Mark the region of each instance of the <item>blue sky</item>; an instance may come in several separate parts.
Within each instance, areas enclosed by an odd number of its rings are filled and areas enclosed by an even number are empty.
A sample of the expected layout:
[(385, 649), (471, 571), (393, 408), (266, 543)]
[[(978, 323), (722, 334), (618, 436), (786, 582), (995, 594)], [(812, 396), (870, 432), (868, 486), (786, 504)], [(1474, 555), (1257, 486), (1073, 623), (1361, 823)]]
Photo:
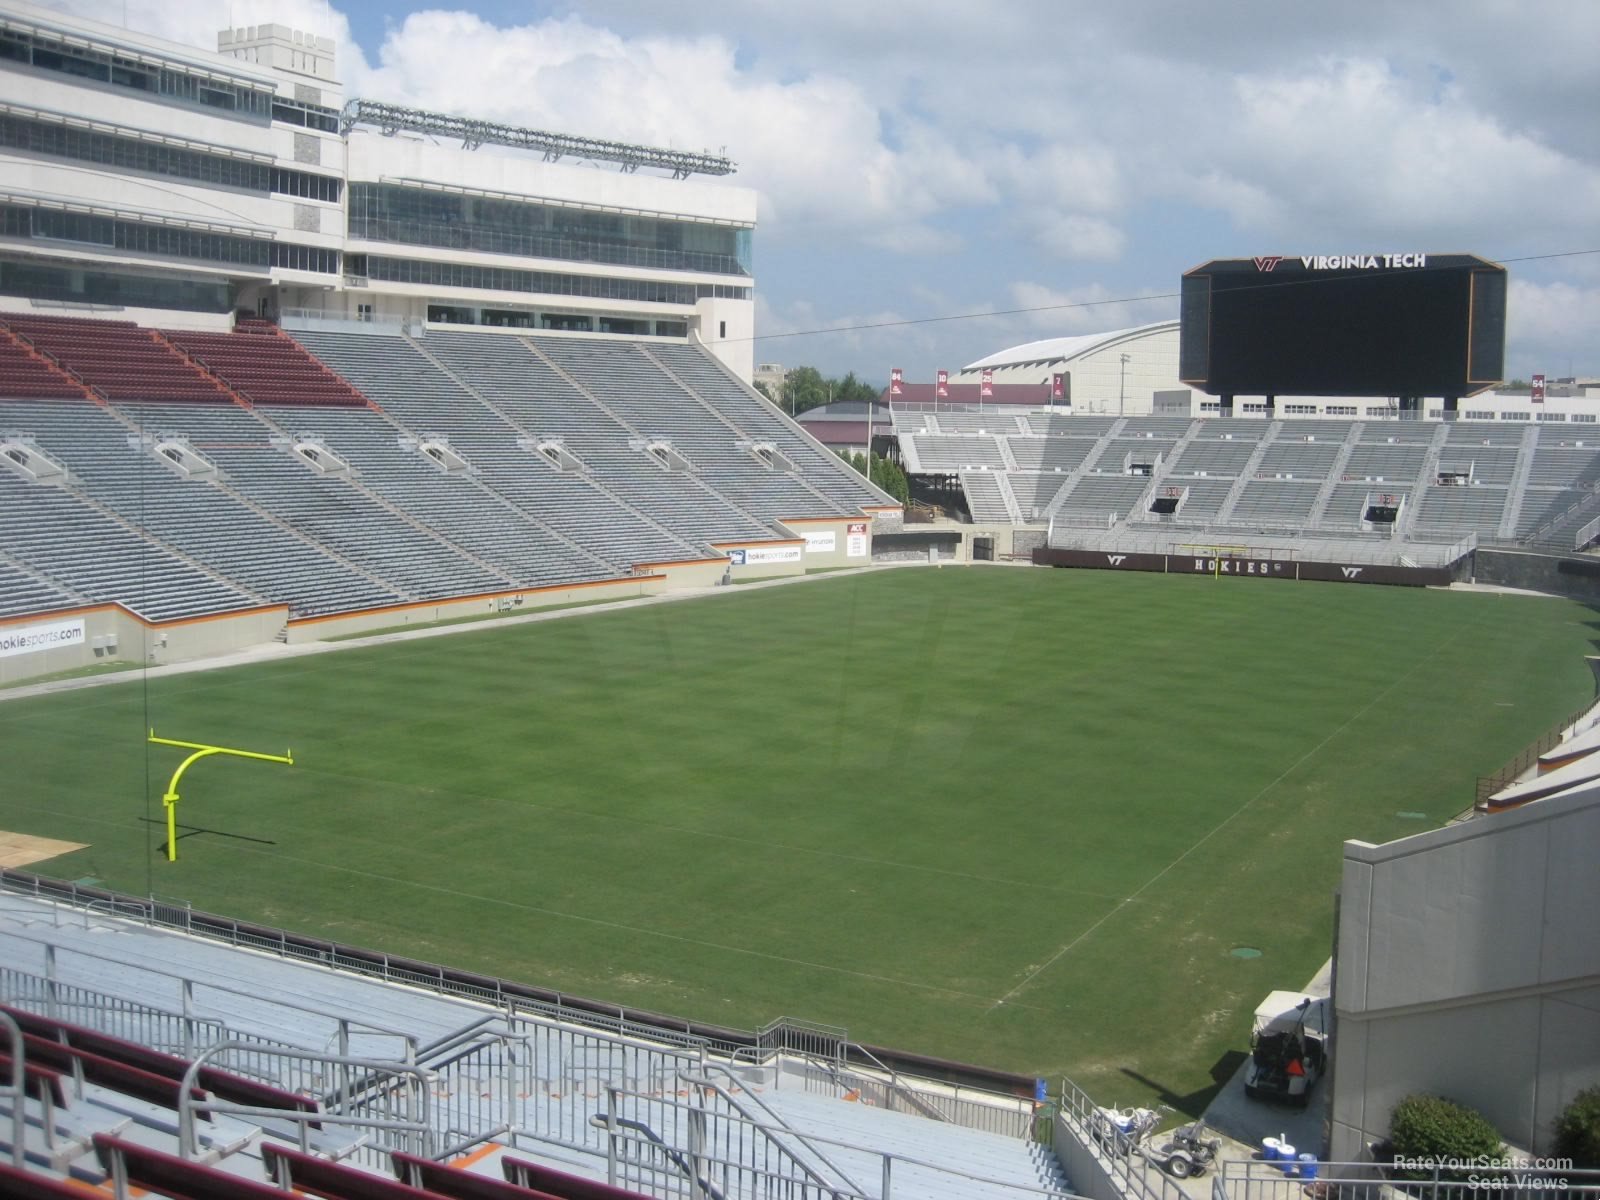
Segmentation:
[[(1120, 327), (1173, 316), (1180, 273), (1207, 259), (1270, 253), (1471, 252), (1513, 262), (1507, 367), (1515, 375), (1600, 375), (1600, 254), (1572, 254), (1600, 249), (1600, 5), (1588, 0), (1344, 0), (1335, 6), (1286, 0), (1073, 2), (1069, 0), (705, 0), (690, 6), (650, 0), (480, 0), (429, 8), (341, 0), (65, 0), (75, 12), (207, 47), (222, 26), (274, 20), (336, 38), (348, 93), (594, 136), (724, 151), (741, 165), (733, 181), (759, 191), (757, 359), (885, 380), (892, 365), (921, 380), (1020, 341)], [(1038, 313), (804, 337), (781, 337), (793, 331), (1060, 305)]]

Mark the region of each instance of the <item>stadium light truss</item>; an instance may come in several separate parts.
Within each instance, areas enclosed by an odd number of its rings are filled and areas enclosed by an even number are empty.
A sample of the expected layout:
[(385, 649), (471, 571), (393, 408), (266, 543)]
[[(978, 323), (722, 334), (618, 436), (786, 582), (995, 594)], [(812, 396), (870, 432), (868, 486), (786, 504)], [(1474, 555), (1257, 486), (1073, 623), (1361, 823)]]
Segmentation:
[(540, 151), (546, 161), (555, 162), (567, 156), (618, 163), (629, 174), (642, 166), (670, 171), (673, 178), (682, 179), (694, 174), (722, 176), (734, 173), (737, 165), (726, 156), (678, 151), (525, 128), (359, 99), (349, 101), (342, 113), (341, 132), (346, 135), (357, 124), (376, 126), (387, 136), (405, 130), (460, 139), (467, 150), (490, 144)]

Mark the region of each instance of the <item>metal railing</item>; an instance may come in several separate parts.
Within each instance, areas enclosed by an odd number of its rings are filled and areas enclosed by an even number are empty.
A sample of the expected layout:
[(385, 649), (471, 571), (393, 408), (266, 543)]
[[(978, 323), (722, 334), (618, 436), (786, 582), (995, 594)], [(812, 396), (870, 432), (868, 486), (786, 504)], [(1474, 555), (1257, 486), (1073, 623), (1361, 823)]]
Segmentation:
[[(753, 1092), (745, 1092), (748, 1104), (710, 1077), (712, 1073), (720, 1073), (737, 1087), (737, 1079), (724, 1068), (708, 1063), (703, 1075), (682, 1077), (685, 1082), (702, 1089), (699, 1094), (702, 1099), (718, 1098), (725, 1109), (752, 1123), (750, 1127), (762, 1130), (800, 1174), (816, 1182), (835, 1186), (840, 1182), (857, 1191), (862, 1190), (850, 1176), (815, 1145), (812, 1139), (794, 1130), (773, 1111), (769, 1105)], [(816, 1165), (807, 1162), (795, 1147), (801, 1147), (816, 1160)], [(753, 1117), (749, 1108), (754, 1108), (759, 1115)]]
[[(1106, 1126), (1099, 1116), (1102, 1111), (1085, 1092), (1069, 1079), (1063, 1079), (1060, 1094), (1059, 1119), (1069, 1134), (1093, 1160), (1112, 1187), (1130, 1200), (1188, 1200), (1187, 1194), (1178, 1184), (1119, 1139), (1107, 1140), (1104, 1133)], [(1067, 1162), (1068, 1171), (1077, 1176), (1073, 1163)]]
[(1462, 1200), (1600, 1200), (1600, 1170), (1577, 1169), (1553, 1159), (1533, 1160), (1533, 1165), (1508, 1155), (1490, 1160), (1478, 1160), (1453, 1170), (1443, 1163), (1420, 1163), (1403, 1178), (1394, 1170), (1377, 1163), (1234, 1160), (1224, 1162), (1211, 1183), (1211, 1200)]
[(1600, 517), (1597, 517), (1578, 529), (1574, 536), (1573, 550), (1582, 550), (1597, 538), (1600, 538)]
[(1491, 775), (1478, 777), (1475, 784), (1474, 807), (1484, 806), (1491, 796), (1515, 782), (1526, 772), (1534, 768), (1540, 756), (1561, 743), (1563, 733), (1587, 713), (1593, 705), (1586, 705), (1571, 713), (1542, 734), (1515, 757)]
[[(48, 1004), (59, 1005), (74, 997), (85, 1006), (77, 1023), (99, 1026), (111, 1017), (91, 1018), (89, 1008), (96, 996), (92, 989), (62, 982), (58, 976), (58, 962), (64, 957), (81, 959), (123, 972), (133, 971), (140, 975), (142, 994), (154, 998), (162, 988), (173, 999), (173, 1006), (113, 999), (110, 1011), (124, 1014), (131, 1020), (143, 1020), (142, 1014), (181, 1014), (181, 1018), (204, 1024), (178, 1036), (187, 1038), (186, 1050), (193, 1052), (211, 1043), (202, 1040), (206, 1033), (227, 1027), (215, 1010), (229, 1004), (246, 1003), (252, 1007), (280, 1010), (290, 1024), (304, 1025), (308, 1020), (326, 1028), (326, 1045), (339, 1047), (342, 1052), (407, 1062), (415, 1061), (416, 1038), (408, 1033), (329, 1013), (308, 1004), (299, 1004), (145, 965), (130, 963), (74, 946), (59, 946), (46, 939), (15, 930), (6, 932), (10, 940), (39, 944), (44, 965), (42, 982), (27, 985)], [(172, 1033), (153, 1024), (149, 1028), (154, 1039)], [(208, 996), (221, 999), (208, 1011), (202, 1003)], [(7, 968), (20, 977), (33, 974), (20, 969)], [(259, 1040), (268, 1046), (287, 1044), (264, 1038)], [(47, 1015), (70, 1019), (59, 1011), (47, 1011)], [(135, 1034), (132, 1040), (143, 1040), (143, 1034)]]
[[(1013, 1096), (966, 1086), (918, 1085), (848, 1039), (846, 1029), (783, 1017), (754, 1032), (708, 1027), (470, 973), (397, 956), (346, 947), (281, 930), (194, 911), (186, 905), (153, 899), (141, 899), (0, 867), (0, 890), (104, 913), (221, 942), (486, 1005), (498, 1011), (517, 1036), (577, 1039), (588, 1048), (563, 1050), (574, 1078), (584, 1072), (573, 1065), (577, 1056), (640, 1055), (644, 1048), (662, 1057), (652, 1069), (664, 1077), (703, 1065), (710, 1054), (738, 1065), (765, 1066), (787, 1057), (830, 1072), (842, 1072), (848, 1062), (863, 1064), (849, 1082), (893, 1107), (988, 1132), (1027, 1138), (1033, 1123), (1018, 1111)], [(325, 1048), (415, 1062), (418, 1052), (414, 1040), (404, 1053), (372, 1054), (373, 1044), (331, 1036)], [(559, 1034), (536, 1031), (560, 1026)], [(192, 1004), (179, 1006), (192, 1015)]]
[[(0, 1032), (5, 1035), (4, 1047), (10, 1059), (10, 1082), (0, 1087), (0, 1096), (7, 1098), (11, 1111), (12, 1127), (10, 1140), (13, 1163), (19, 1170), (25, 1164), (26, 1096), (26, 1049), (19, 1024), (8, 1014), (0, 1013)], [(49, 1087), (40, 1086), (41, 1105), (49, 1103)]]
[(216, 1019), (167, 1010), (77, 985), (64, 983), (12, 967), (0, 966), (0, 999), (13, 1006), (181, 1057), (191, 1057), (202, 1049), (230, 1037), (252, 1041), (268, 1049), (290, 1048), (288, 1044), (265, 1038), (243, 1036)]
[[(881, 1149), (813, 1135), (807, 1141), (875, 1161), (875, 1187), (862, 1191), (845, 1181), (825, 1182), (810, 1174), (798, 1179), (775, 1149), (771, 1136), (785, 1131), (759, 1125), (732, 1113), (711, 1113), (699, 1101), (643, 1095), (617, 1088), (608, 1089), (606, 1110), (594, 1115), (593, 1126), (604, 1132), (610, 1182), (658, 1196), (687, 1196), (709, 1200), (716, 1196), (778, 1196), (800, 1200), (909, 1200), (921, 1194), (915, 1181), (897, 1185), (894, 1178), (911, 1167), (949, 1181), (945, 1191), (961, 1189), (1007, 1200), (1079, 1200), (1078, 1194), (988, 1177)], [(661, 1153), (663, 1147), (687, 1154), (687, 1165)]]
[(862, 1047), (851, 1046), (850, 1057), (865, 1056), (872, 1069), (860, 1069), (807, 1059), (801, 1063), (806, 1090), (844, 1096), (884, 1110), (910, 1113), (920, 1117), (1021, 1140), (1048, 1143), (1048, 1137), (1039, 1137), (1034, 1104), (1010, 1095), (960, 1084), (933, 1086), (921, 1081), (913, 1082)]
[(195, 1122), (205, 1114), (225, 1113), (248, 1118), (258, 1124), (291, 1126), (302, 1151), (333, 1149), (339, 1158), (359, 1154), (371, 1166), (387, 1166), (387, 1152), (397, 1149), (431, 1159), (439, 1150), (430, 1105), (430, 1091), (437, 1086), (432, 1073), (405, 1064), (303, 1051), (281, 1051), (281, 1057), (300, 1065), (302, 1073), (319, 1075), (331, 1085), (318, 1111), (253, 1106), (216, 1098), (198, 1090), (197, 1083), (201, 1070), (208, 1065), (232, 1071), (234, 1052), (257, 1053), (254, 1045), (228, 1040), (203, 1052), (191, 1062), (183, 1078), (179, 1099), (179, 1155), (188, 1159), (201, 1153)]

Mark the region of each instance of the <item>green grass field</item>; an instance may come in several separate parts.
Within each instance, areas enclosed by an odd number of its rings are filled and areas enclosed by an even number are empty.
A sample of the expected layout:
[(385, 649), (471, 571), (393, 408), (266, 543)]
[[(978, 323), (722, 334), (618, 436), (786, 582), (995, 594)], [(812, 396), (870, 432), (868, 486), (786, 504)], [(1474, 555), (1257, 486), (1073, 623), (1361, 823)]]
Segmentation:
[[(1473, 783), (1590, 697), (1595, 614), (1563, 599), (1081, 571), (970, 569), (833, 576), (779, 589), (730, 589), (712, 598), (429, 639), (0, 703), (0, 828), (89, 843), (36, 869), (301, 931), (707, 1021), (752, 1028), (781, 1015), (841, 1025), (856, 1039), (1048, 1076), (1069, 1073), (1104, 1102), (1160, 1096), (1193, 1110), (1213, 1088), (1212, 1065), (1247, 1044), (1250, 1011), (1269, 988), (1300, 986), (1328, 956), (1342, 839), (1390, 840), (1438, 824), (1471, 804)], [(144, 745), (147, 727), (163, 736), (296, 754), (295, 767), (211, 759), (187, 775), (180, 819), (191, 828), (176, 865), (159, 857), (160, 792), (182, 753)]]

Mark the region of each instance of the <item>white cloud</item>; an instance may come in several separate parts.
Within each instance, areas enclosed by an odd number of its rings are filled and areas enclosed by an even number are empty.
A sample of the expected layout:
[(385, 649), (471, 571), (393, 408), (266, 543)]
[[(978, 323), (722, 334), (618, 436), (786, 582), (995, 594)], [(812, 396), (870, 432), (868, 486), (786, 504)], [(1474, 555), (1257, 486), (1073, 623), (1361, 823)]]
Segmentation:
[(1331, 60), (1292, 74), (1241, 77), (1234, 83), (1239, 116), (1225, 140), (1211, 147), (1236, 177), (1275, 197), (1279, 226), (1326, 229), (1337, 236), (1402, 237), (1424, 249), (1462, 248), (1457, 239), (1478, 237), (1497, 224), (1536, 224), (1546, 234), (1569, 237), (1593, 221), (1600, 204), (1600, 172), (1514, 131), (1478, 110), (1453, 87), (1436, 100), (1417, 95), (1413, 86), (1375, 60)]
[(733, 42), (715, 35), (626, 38), (573, 17), (503, 29), (462, 11), (415, 13), (387, 34), (374, 69), (360, 82), (365, 95), (510, 122), (687, 149), (724, 149), (741, 166), (737, 181), (761, 192), (761, 220), (775, 235), (852, 236), (882, 247), (925, 254), (949, 245), (949, 237), (917, 223), (949, 205), (994, 197), (982, 174), (949, 169), (959, 157), (934, 129), (911, 119), (900, 123), (891, 149), (884, 117), (854, 81), (820, 72), (782, 81), (739, 67)]
[(1563, 282), (1543, 284), (1513, 279), (1510, 286), (1507, 318), (1508, 360), (1519, 365), (1512, 373), (1524, 376), (1540, 369), (1550, 375), (1565, 374), (1569, 360), (1580, 350), (1600, 344), (1600, 286), (1581, 286)]
[(1032, 281), (1016, 281), (1009, 288), (1015, 307), (1035, 310), (1021, 315), (1025, 324), (1035, 330), (1052, 330), (1055, 336), (1130, 327), (1173, 318), (1176, 314), (1176, 300), (1170, 297), (1114, 291), (1097, 281), (1061, 290)]
[[(1073, 264), (1071, 286), (1030, 285), (1067, 297), (1169, 290), (1186, 267), (1213, 257), (1264, 252), (1467, 251), (1503, 257), (1600, 247), (1600, 79), (1589, 60), (1600, 33), (1600, 5), (1560, 0), (1458, 0), (1443, 21), (1433, 0), (1356, 0), (1313, 6), (1242, 0), (1196, 17), (1191, 0), (1071, 7), (1054, 0), (811, 0), (706, 0), (687, 8), (646, 0), (544, 0), (519, 24), (499, 25), (460, 7), (409, 15), (361, 53), (344, 12), (321, 0), (126, 0), (130, 27), (206, 47), (223, 25), (273, 20), (336, 37), (348, 92), (545, 128), (729, 154), (761, 198), (759, 242), (804, 265), (759, 280), (779, 319), (801, 297), (831, 317), (900, 305), (907, 290), (930, 282), (951, 300), (924, 313), (971, 311), (1008, 294), (1011, 279), (1050, 279), (1044, 264)], [(1591, 301), (1597, 262), (1578, 258), (1527, 268), (1545, 289), (1564, 282), (1576, 292), (1527, 292), (1526, 313), (1550, 337), (1588, 337), (1563, 306)], [(1045, 317), (1009, 331), (1032, 336), (1134, 323), (1109, 308)], [(935, 346), (994, 350), (990, 329), (931, 325)], [(124, 0), (62, 0), (68, 9), (121, 25)], [(862, 301), (850, 273), (896, 279), (902, 292)], [(910, 332), (859, 344), (862, 356), (903, 343)]]

